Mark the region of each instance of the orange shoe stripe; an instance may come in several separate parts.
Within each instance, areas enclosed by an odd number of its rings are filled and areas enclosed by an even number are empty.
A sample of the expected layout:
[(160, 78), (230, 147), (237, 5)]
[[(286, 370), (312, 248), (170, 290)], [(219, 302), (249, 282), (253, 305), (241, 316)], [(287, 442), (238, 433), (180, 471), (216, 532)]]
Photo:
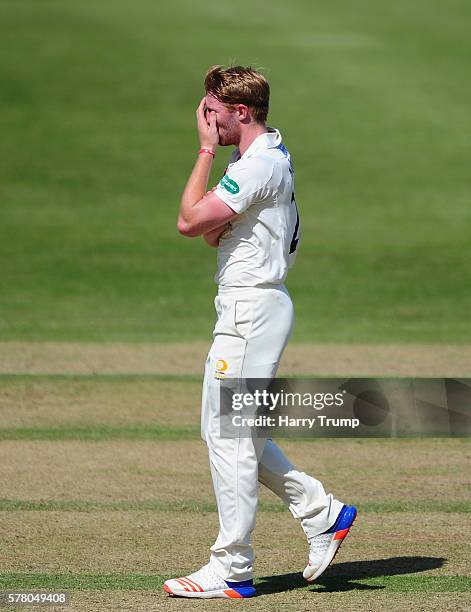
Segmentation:
[(182, 587), (183, 585), (184, 590), (188, 592), (191, 590), (195, 591), (196, 590), (192, 587), (190, 590), (189, 585), (187, 585), (183, 580), (183, 579), (176, 578), (175, 581), (179, 583)]
[(191, 586), (193, 586), (197, 588), (194, 590), (200, 590), (198, 591), (203, 592), (203, 589), (199, 584), (192, 580), (188, 577), (184, 577), (184, 580)]
[(337, 540), (345, 538), (349, 531), (349, 528), (348, 528), (341, 530), (337, 531), (334, 537), (334, 540)]
[(234, 598), (243, 598), (243, 596), (238, 592), (232, 589), (226, 589), (228, 590), (224, 590), (224, 593), (229, 596), (227, 597)]
[(182, 577), (178, 580), (187, 586), (193, 591), (195, 591), (197, 590), (191, 583), (188, 579), (187, 577)]

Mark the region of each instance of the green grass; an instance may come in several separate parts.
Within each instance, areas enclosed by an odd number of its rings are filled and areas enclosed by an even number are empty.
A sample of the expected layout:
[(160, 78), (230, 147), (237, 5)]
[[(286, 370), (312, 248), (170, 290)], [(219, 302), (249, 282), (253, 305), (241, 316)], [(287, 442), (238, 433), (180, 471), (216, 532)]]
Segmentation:
[[(185, 512), (196, 513), (216, 512), (217, 508), (215, 502), (207, 500), (191, 500), (171, 502), (159, 499), (142, 501), (113, 501), (61, 500), (39, 501), (12, 499), (0, 499), (0, 511), (53, 511), (76, 512), (119, 511)], [(394, 512), (424, 512), (471, 513), (471, 503), (439, 501), (409, 502), (384, 501), (356, 503), (353, 499), (352, 503), (357, 506), (359, 512), (387, 513)], [(269, 502), (261, 500), (258, 505), (258, 512), (287, 512), (286, 506), (279, 502)]]
[[(89, 590), (153, 590), (161, 588), (165, 580), (175, 576), (168, 575), (126, 574), (66, 574), (32, 573), (15, 573), (5, 572), (0, 575), (0, 588), (11, 589)], [(350, 581), (343, 577), (326, 577), (322, 576), (314, 587), (308, 587), (300, 576), (294, 578), (290, 575), (278, 577), (274, 576), (269, 578), (279, 578), (277, 590), (305, 588), (314, 588), (314, 590), (340, 590), (363, 589), (369, 586), (376, 587), (392, 592), (467, 592), (471, 590), (471, 578), (464, 576), (437, 576), (405, 575), (380, 576), (369, 578), (355, 578)], [(261, 594), (273, 591), (267, 578), (260, 578), (254, 581)]]
[[(180, 238), (175, 228), (178, 201), (197, 149), (193, 112), (202, 93), (202, 75), (211, 64), (235, 61), (265, 67), (272, 86), (271, 123), (281, 129), (295, 162), (303, 236), (297, 263), (288, 280), (298, 314), (294, 340), (306, 342), (471, 342), (469, 315), (471, 308), (469, 245), (471, 166), (468, 60), (471, 49), (468, 25), (471, 7), (465, 0), (400, 2), (370, 1), (325, 3), (306, 0), (198, 4), (185, 0), (164, 4), (152, 0), (79, 3), (68, 0), (8, 0), (0, 6), (0, 128), (2, 132), (2, 162), (0, 168), (0, 340), (178, 341), (209, 337), (214, 319), (212, 304), (215, 253), (198, 240)], [(219, 151), (212, 184), (222, 172), (229, 151)]]
[[(200, 426), (165, 426), (151, 423), (147, 424), (111, 425), (104, 423), (99, 424), (44, 426), (0, 427), (0, 440), (90, 440), (94, 441), (117, 440), (146, 440), (175, 441), (200, 439)], [(291, 434), (290, 432), (273, 433), (269, 434), (276, 439), (284, 439), (298, 442), (317, 443), (331, 439), (360, 439), (354, 433), (346, 432), (341, 435), (334, 433), (324, 433), (313, 430), (313, 434), (306, 432), (302, 435)], [(403, 435), (404, 440), (422, 440), (426, 438), (437, 440), (441, 439), (458, 438), (468, 440), (467, 433), (448, 435), (440, 431), (436, 433), (429, 433), (425, 432), (421, 435)], [(368, 435), (364, 434), (363, 439), (374, 438), (381, 438), (397, 441), (401, 438), (392, 436), (391, 432), (387, 431), (381, 434), (374, 432)]]
[(68, 425), (53, 427), (42, 426), (22, 427), (0, 428), (0, 440), (89, 440), (98, 441), (118, 439), (161, 440), (191, 440), (200, 438), (200, 426), (183, 426), (177, 427), (157, 425), (150, 423), (143, 425), (114, 426), (105, 424), (81, 425)]

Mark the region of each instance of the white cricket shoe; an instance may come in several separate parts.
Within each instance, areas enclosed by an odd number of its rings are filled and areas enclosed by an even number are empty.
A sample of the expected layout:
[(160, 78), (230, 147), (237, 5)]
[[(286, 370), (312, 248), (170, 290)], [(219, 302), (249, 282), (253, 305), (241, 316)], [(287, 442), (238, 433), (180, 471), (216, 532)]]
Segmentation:
[(171, 596), (206, 598), (246, 598), (255, 595), (256, 591), (253, 585), (253, 580), (248, 580), (240, 582), (225, 581), (217, 575), (209, 563), (193, 574), (179, 578), (167, 580), (163, 585), (163, 589)]
[(334, 525), (327, 531), (319, 535), (313, 537), (309, 539), (310, 546), (309, 559), (308, 564), (303, 572), (303, 577), (309, 582), (313, 581), (323, 573), (331, 563), (348, 533), (357, 515), (357, 509), (353, 506), (346, 506), (344, 505)]

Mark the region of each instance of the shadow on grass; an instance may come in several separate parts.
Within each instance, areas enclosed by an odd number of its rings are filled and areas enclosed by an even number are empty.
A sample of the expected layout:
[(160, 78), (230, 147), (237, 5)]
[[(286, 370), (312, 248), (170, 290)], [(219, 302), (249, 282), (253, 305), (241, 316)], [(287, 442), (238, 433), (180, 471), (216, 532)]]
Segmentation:
[[(316, 592), (336, 592), (354, 590), (374, 590), (383, 589), (385, 586), (363, 584), (354, 581), (360, 579), (409, 574), (430, 570), (442, 567), (446, 559), (433, 557), (422, 557), (413, 556), (409, 557), (394, 557), (387, 559), (372, 560), (338, 563), (331, 567), (314, 582)], [(260, 577), (257, 582), (257, 594), (261, 595), (292, 590), (308, 586), (301, 572), (271, 576)]]

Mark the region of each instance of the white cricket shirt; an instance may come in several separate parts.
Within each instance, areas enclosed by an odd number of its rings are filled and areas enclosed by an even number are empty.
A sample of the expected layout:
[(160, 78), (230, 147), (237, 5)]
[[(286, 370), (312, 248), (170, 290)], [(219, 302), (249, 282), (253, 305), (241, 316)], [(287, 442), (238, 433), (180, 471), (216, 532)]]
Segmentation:
[(234, 151), (225, 174), (215, 189), (215, 194), (240, 216), (232, 220), (230, 229), (221, 237), (218, 250), (216, 281), (219, 285), (243, 287), (283, 283), (294, 260), (299, 239), (299, 218), (294, 195), (294, 174), (289, 153), (282, 143), (282, 139), (278, 130), (268, 127), (268, 132), (258, 136), (241, 157), (238, 148)]

